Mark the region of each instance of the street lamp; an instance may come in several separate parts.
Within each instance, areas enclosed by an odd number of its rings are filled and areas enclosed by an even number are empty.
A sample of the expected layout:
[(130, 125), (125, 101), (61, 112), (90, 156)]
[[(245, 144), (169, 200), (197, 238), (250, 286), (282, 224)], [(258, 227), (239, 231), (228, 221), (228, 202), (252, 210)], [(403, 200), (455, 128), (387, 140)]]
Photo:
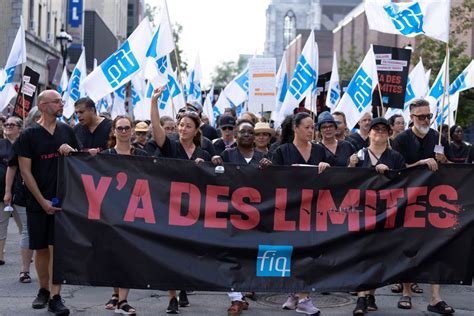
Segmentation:
[(72, 36), (65, 31), (64, 28), (61, 28), (60, 32), (56, 37), (57, 40), (59, 41), (61, 49), (61, 53), (63, 60), (63, 66), (66, 67), (66, 60), (68, 52), (68, 44), (72, 42)]

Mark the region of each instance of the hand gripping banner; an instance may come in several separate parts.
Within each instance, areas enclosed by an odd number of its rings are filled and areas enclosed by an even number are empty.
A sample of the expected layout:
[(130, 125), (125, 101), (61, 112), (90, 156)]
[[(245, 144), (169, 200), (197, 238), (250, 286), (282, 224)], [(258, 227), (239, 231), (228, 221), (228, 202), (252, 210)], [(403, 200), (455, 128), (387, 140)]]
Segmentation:
[(124, 156), (76, 154), (61, 160), (59, 186), (63, 212), (56, 214), (55, 234), (54, 279), (55, 283), (130, 288), (259, 291), (344, 291), (375, 288), (391, 283), (405, 281), (426, 283), (471, 284), (474, 264), (474, 165), (444, 165), (435, 173), (419, 167), (381, 175), (370, 169), (330, 168), (318, 176), (317, 168), (273, 166), (263, 170), (249, 166), (226, 165), (224, 174), (215, 174), (213, 166), (206, 164), (198, 166), (189, 161)]

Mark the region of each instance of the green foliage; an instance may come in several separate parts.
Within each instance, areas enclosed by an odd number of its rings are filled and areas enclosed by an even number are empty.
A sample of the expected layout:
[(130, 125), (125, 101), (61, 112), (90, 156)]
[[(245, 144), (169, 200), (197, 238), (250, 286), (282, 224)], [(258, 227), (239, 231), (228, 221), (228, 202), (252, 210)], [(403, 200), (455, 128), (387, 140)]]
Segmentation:
[(348, 51), (348, 56), (347, 60), (342, 57), (341, 58), (339, 62), (339, 72), (340, 80), (351, 80), (353, 76), (357, 70), (362, 61), (363, 58), (362, 54), (359, 54), (356, 52), (356, 48), (353, 44), (350, 49)]
[(154, 28), (156, 27), (155, 22), (154, 20), (157, 13), (157, 9), (156, 6), (152, 6), (148, 3), (146, 3), (145, 6), (145, 10), (144, 14), (148, 19)]
[(215, 91), (221, 90), (237, 75), (239, 71), (239, 66), (237, 62), (231, 61), (225, 61), (215, 67), (212, 77), (212, 81), (215, 86)]

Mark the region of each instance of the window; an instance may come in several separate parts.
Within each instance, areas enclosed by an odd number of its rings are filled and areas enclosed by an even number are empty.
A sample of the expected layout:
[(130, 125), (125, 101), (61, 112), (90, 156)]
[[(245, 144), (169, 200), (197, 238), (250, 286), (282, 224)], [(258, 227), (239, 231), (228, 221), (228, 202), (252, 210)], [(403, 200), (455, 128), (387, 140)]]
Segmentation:
[(288, 11), (284, 18), (284, 37), (283, 35), (284, 41), (284, 49), (296, 36), (296, 17), (292, 10)]
[(28, 18), (29, 22), (28, 29), (33, 32), (34, 32), (34, 0), (30, 0), (29, 3), (29, 9)]
[(41, 30), (42, 24), (42, 6), (40, 3), (38, 6), (38, 37), (40, 37), (41, 39), (42, 33), (42, 28)]

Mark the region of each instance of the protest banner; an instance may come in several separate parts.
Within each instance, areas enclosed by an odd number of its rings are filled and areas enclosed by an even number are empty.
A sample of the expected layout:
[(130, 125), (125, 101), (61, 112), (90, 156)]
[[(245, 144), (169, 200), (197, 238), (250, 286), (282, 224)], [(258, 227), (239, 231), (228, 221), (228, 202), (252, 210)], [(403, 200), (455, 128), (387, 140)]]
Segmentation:
[(13, 115), (17, 116), (23, 119), (28, 116), (29, 112), (31, 109), (36, 92), (40, 76), (40, 74), (36, 72), (32, 69), (26, 65), (23, 75), (21, 84), (20, 89), (18, 93), (14, 108)]
[(473, 268), (474, 196), (474, 167), (470, 165), (444, 164), (436, 173), (421, 167), (379, 174), (372, 169), (356, 168), (330, 168), (319, 175), (316, 168), (273, 166), (263, 170), (255, 166), (225, 165), (225, 173), (217, 174), (211, 164), (196, 165), (191, 161), (126, 156), (74, 154), (61, 160), (58, 186), (61, 190), (62, 212), (56, 213), (54, 269), (54, 283), (67, 284), (150, 289), (167, 289), (174, 288), (199, 290), (296, 292), (301, 291), (341, 291), (371, 289), (399, 281), (446, 284), (471, 284)]

